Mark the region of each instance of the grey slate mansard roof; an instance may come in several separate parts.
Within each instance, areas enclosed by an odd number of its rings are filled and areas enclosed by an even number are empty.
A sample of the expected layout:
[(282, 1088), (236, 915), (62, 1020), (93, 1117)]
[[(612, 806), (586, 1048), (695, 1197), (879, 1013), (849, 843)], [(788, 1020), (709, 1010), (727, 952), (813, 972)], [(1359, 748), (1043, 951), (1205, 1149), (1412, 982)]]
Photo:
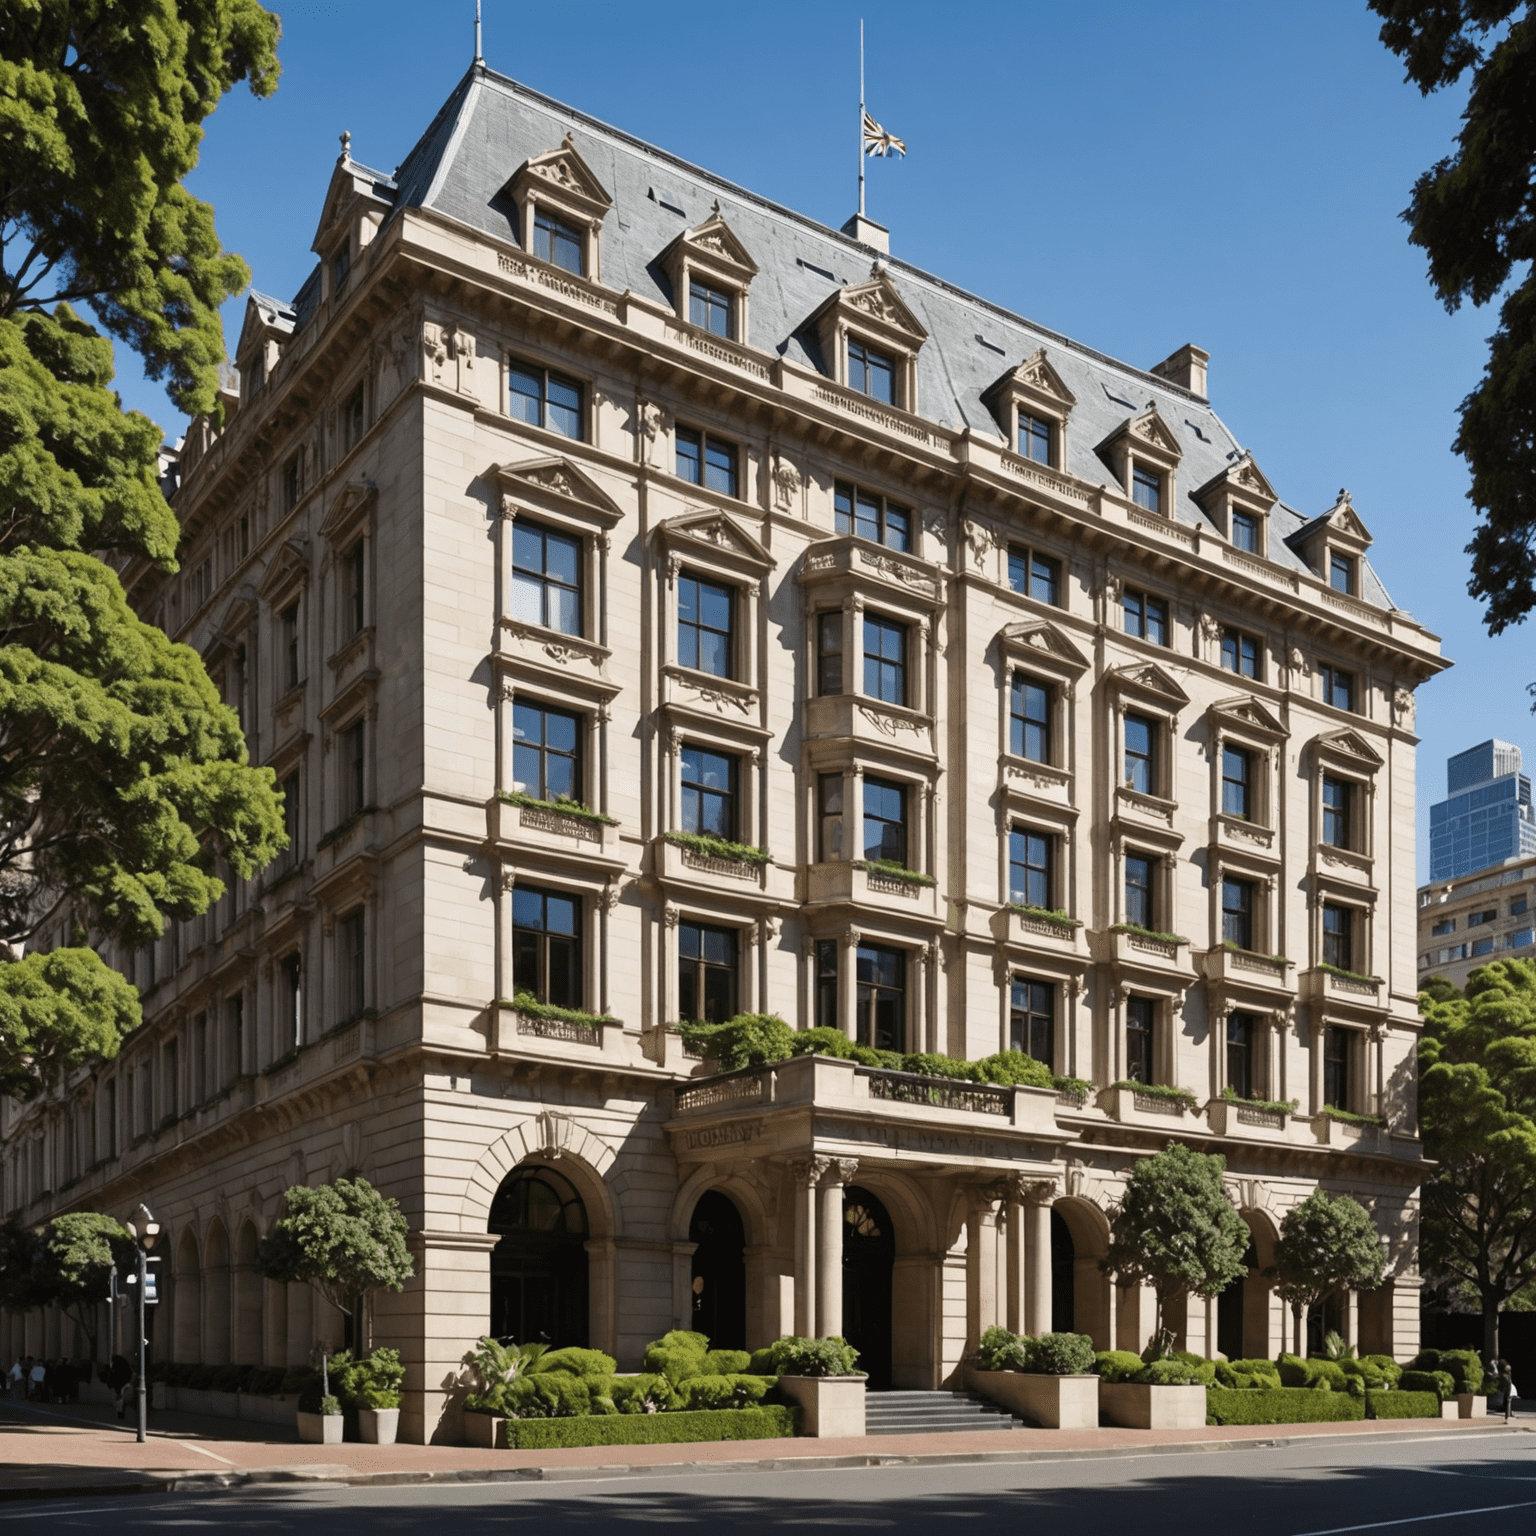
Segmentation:
[[(675, 299), (656, 258), (683, 231), (707, 220), (714, 202), (760, 268), (751, 286), (749, 345), (825, 372), (803, 325), (836, 288), (868, 279), (873, 253), (847, 236), (753, 194), (495, 72), (472, 66), (393, 177), (349, 161), (351, 170), (374, 179), (377, 194), (401, 208), (424, 207), (504, 241), (520, 245), (514, 210), (502, 191), (526, 159), (557, 147), (566, 133), (614, 200), (601, 234), (603, 283), (671, 306)], [(1090, 483), (1108, 483), (1113, 476), (1095, 448), (1126, 421), (1153, 403), (1180, 441), (1178, 522), (1212, 524), (1190, 493), (1221, 473), (1243, 450), (1207, 402), (1174, 384), (1105, 356), (891, 257), (884, 265), (928, 335), (917, 363), (919, 414), (946, 427), (1002, 437), (997, 421), (981, 400), (982, 392), (1041, 347), (1078, 401), (1072, 411), (1067, 470)], [(1270, 514), (1269, 558), (1301, 573), (1310, 568), (1286, 542), (1315, 520), (1280, 501)], [(1362, 561), (1360, 598), (1378, 607), (1393, 606), (1378, 576)], [(313, 309), (318, 268), (293, 303), (301, 327)]]

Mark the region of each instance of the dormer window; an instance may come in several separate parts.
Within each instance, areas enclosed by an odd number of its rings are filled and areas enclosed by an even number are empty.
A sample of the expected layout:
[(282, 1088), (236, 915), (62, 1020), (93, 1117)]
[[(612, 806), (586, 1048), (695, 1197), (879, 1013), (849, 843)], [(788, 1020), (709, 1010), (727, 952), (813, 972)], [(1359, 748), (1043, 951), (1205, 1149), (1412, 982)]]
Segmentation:
[(1055, 458), (1053, 452), (1053, 425), (1051, 421), (1021, 409), (1018, 413), (1018, 452), (1024, 457), (1055, 468)]
[(689, 322), (710, 333), (730, 339), (735, 337), (733, 296), (725, 290), (694, 277), (689, 282)]
[(1160, 513), (1162, 509), (1162, 474), (1149, 466), (1136, 462), (1132, 472), (1132, 498), (1136, 505), (1151, 513)]
[(1044, 348), (1040, 348), (1017, 367), (1009, 371), (983, 391), (983, 399), (995, 417), (1010, 447), (1015, 447), (1021, 458), (1059, 470), (1066, 461), (1066, 433), (1069, 413), (1077, 401), (1048, 359)]
[(1330, 553), (1329, 568), (1329, 583), (1333, 590), (1348, 595), (1355, 595), (1357, 583), (1357, 563), (1355, 557), (1332, 549)]
[(572, 274), (594, 280), (599, 277), (599, 231), (613, 200), (576, 148), (569, 132), (559, 147), (528, 159), (515, 174), (507, 190), (516, 206), (524, 246), (538, 259)]
[(1097, 451), (1103, 461), (1112, 468), (1121, 487), (1139, 512), (1158, 517), (1171, 517), (1176, 504), (1175, 483), (1182, 452), (1178, 439), (1161, 416), (1155, 404), (1150, 402), (1141, 413), (1126, 420), (1098, 445)]
[(1194, 498), (1204, 510), (1219, 531), (1226, 534), (1234, 550), (1260, 557), (1268, 557), (1267, 519), (1277, 500), (1276, 494), (1251, 455), (1241, 454), (1229, 462), (1222, 471), (1194, 492)]
[(848, 383), (851, 388), (880, 402), (893, 405), (897, 403), (895, 386), (896, 364), (894, 358), (851, 336), (848, 342)]
[(1250, 512), (1234, 510), (1231, 517), (1231, 541), (1234, 548), (1251, 553), (1259, 553), (1259, 536), (1261, 521), (1257, 515)]
[(344, 243), (333, 258), (332, 267), (332, 286), (333, 296), (338, 296), (344, 287), (350, 272), (350, 247)]
[(916, 357), (927, 335), (883, 266), (877, 262), (868, 281), (836, 289), (810, 318), (808, 327), (814, 334), (824, 360), (837, 382), (870, 400), (911, 413), (917, 410)]
[(540, 258), (576, 275), (584, 275), (584, 258), (582, 233), (574, 225), (547, 209), (541, 207), (536, 212), (534, 222), (534, 254)]

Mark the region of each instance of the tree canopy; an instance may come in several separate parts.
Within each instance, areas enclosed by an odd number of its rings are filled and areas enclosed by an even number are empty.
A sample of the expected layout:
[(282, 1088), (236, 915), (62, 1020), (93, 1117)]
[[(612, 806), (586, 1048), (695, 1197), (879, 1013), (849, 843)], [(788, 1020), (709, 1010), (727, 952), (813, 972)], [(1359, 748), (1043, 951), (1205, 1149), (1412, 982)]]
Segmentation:
[(1202, 1154), (1180, 1143), (1171, 1143), (1164, 1151), (1135, 1163), (1128, 1177), (1125, 1195), (1112, 1215), (1110, 1244), (1099, 1266), (1122, 1286), (1148, 1283), (1157, 1297), (1157, 1334), (1164, 1333), (1170, 1305), (1182, 1295), (1214, 1296), (1246, 1271), (1245, 1255), (1250, 1231), (1227, 1196), (1223, 1183), (1225, 1159), (1218, 1154)]
[[(130, 345), (183, 411), (215, 414), (224, 340), (217, 306), (249, 280), (244, 263), (218, 246), (211, 210), (180, 184), (196, 163), (205, 118), (238, 81), (263, 96), (275, 88), (278, 19), (250, 0), (4, 0), (0, 5), (0, 958), (0, 1092), (34, 1093), (51, 1071), (110, 1054), (139, 1017), (136, 995), (87, 945), (110, 937), (135, 946), (159, 937), (167, 921), (198, 915), (223, 893), (220, 866), (248, 878), (282, 846), (281, 807), (270, 771), (250, 766), (237, 714), (223, 703), (198, 654), (136, 618), (114, 568), (138, 558), (175, 570), (181, 529), (156, 480), (160, 430), (142, 414), (124, 412), (112, 387), (112, 336)], [(24, 953), (42, 935), (57, 946), (45, 955)]]
[(1301, 1353), (1300, 1333), (1302, 1312), (1339, 1290), (1374, 1290), (1381, 1282), (1384, 1266), (1382, 1244), (1370, 1214), (1355, 1199), (1318, 1188), (1284, 1215), (1275, 1248), (1275, 1263), (1268, 1269), (1277, 1295), (1291, 1306), (1297, 1333), (1295, 1348)]
[(1467, 548), (1473, 559), (1469, 592), (1485, 602), (1485, 622), (1493, 635), (1524, 619), (1536, 602), (1536, 273), (1529, 264), (1536, 253), (1536, 23), (1528, 0), (1370, 0), (1371, 8), (1384, 18), (1380, 40), (1405, 61), (1407, 78), (1427, 95), (1471, 75), (1470, 92), (1455, 150), (1417, 178), (1404, 218), (1411, 226), (1410, 240), (1428, 254), (1430, 284), (1447, 309), (1454, 312), (1465, 299), (1480, 307), (1504, 294), (1483, 377), (1462, 402), (1455, 450), (1467, 460), (1472, 476), (1469, 497), (1482, 519)]
[(95, 1359), (97, 1306), (108, 1298), (109, 1274), (115, 1262), (124, 1270), (131, 1266), (133, 1245), (125, 1226), (111, 1217), (91, 1212), (76, 1212), (57, 1216), (36, 1230), (9, 1220), (0, 1230), (0, 1305), (20, 1312), (43, 1306), (54, 1306), (73, 1314), (89, 1341), (89, 1356)]
[(1473, 970), (1462, 995), (1436, 1000), (1426, 993), (1420, 997), (1426, 1025), (1420, 1046), (1420, 1117), (1426, 1153), (1435, 1165), (1423, 1188), (1421, 1212), (1422, 1261), (1427, 1275), (1448, 1277), (1454, 1289), (1477, 1303), (1482, 1313), (1485, 1357), (1498, 1357), (1498, 1312), (1513, 1298), (1536, 1283), (1536, 962), (1507, 958)]

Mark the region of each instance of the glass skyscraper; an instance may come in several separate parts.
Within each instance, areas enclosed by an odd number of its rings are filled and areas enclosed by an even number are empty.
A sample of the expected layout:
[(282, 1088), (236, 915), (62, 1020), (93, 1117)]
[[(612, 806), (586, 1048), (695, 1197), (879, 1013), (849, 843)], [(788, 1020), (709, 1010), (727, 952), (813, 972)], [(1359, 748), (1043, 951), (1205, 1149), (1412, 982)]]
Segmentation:
[(1509, 859), (1536, 854), (1536, 815), (1533, 811), (1530, 778), (1521, 772), (1522, 756), (1518, 747), (1496, 740), (1490, 740), (1447, 759), (1447, 799), (1430, 807), (1430, 881), (1452, 880)]

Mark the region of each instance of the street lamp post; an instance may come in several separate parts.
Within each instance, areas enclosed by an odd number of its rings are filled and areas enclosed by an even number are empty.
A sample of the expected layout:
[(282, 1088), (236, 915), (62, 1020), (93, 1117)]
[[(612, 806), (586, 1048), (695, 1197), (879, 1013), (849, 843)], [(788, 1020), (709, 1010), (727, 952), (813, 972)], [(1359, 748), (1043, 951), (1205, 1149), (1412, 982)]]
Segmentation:
[(137, 1377), (137, 1442), (144, 1443), (147, 1438), (146, 1346), (146, 1301), (148, 1270), (148, 1251), (153, 1248), (160, 1231), (160, 1225), (146, 1206), (141, 1203), (138, 1208), (144, 1217), (142, 1239), (135, 1223), (131, 1221), (125, 1224), (136, 1245), (137, 1281), (138, 1368)]

